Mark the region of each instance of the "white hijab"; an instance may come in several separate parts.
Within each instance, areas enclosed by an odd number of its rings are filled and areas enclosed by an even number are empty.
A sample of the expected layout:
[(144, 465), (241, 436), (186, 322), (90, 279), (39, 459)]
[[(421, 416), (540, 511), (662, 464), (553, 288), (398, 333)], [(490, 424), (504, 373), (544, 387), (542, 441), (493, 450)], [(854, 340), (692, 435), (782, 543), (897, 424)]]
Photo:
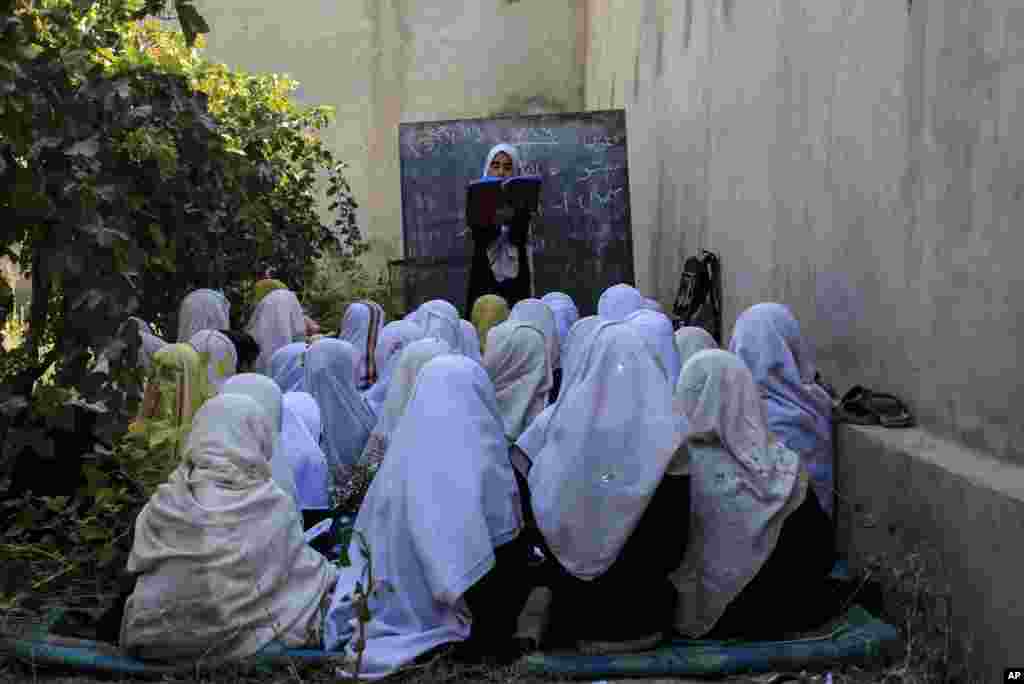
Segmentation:
[(678, 351), (675, 344), (674, 332), (671, 321), (662, 313), (646, 309), (642, 309), (630, 315), (624, 320), (637, 331), (648, 345), (655, 356), (657, 361), (666, 374), (670, 386), (674, 389), (680, 373), (681, 367)]
[(271, 376), (284, 393), (305, 391), (304, 381), (305, 371), (303, 364), (305, 351), (309, 346), (304, 342), (294, 342), (278, 349), (270, 359), (270, 372)]
[(349, 305), (344, 315), (338, 338), (352, 344), (358, 352), (357, 372), (357, 389), (363, 392), (377, 382), (379, 369), (376, 363), (376, 348), (386, 317), (382, 308), (373, 301), (359, 301)]
[[(462, 596), (495, 566), (494, 549), (514, 539), (522, 528), (520, 502), (492, 386), (483, 368), (462, 355), (445, 355), (432, 360), (421, 369), (406, 412), (395, 433), (391, 448), (360, 509), (354, 528), (369, 541), (374, 574), (390, 588), (371, 601), (363, 663), (363, 675), (371, 679), (383, 677), (440, 644), (462, 641), (469, 637), (473, 618)], [(348, 551), (353, 565), (342, 569), (325, 625), (325, 649), (336, 649), (352, 637), (357, 624), (351, 596), (357, 581), (362, 581), (365, 564), (355, 535)], [(424, 450), (426, 444), (444, 458), (431, 458)], [(345, 653), (353, 655), (350, 640)]]
[(177, 661), (203, 659), (212, 663), (251, 656), (275, 640), (293, 649), (318, 643), (323, 607), (337, 570), (304, 542), (301, 519), (289, 497), (272, 481), (269, 462), (275, 441), (272, 420), (253, 398), (224, 393), (206, 402), (196, 415), (181, 464), (151, 498), (136, 520), (134, 543), (126, 568), (138, 577), (126, 605), (119, 642), (129, 653), (146, 658)]
[(478, 363), (482, 363), (482, 357), (480, 353), (480, 340), (475, 327), (468, 321), (461, 318), (459, 322), (462, 339), (462, 349), (464, 354)]
[(424, 337), (424, 331), (422, 327), (413, 321), (402, 320), (388, 323), (382, 330), (375, 352), (375, 359), (378, 375), (377, 382), (363, 394), (375, 417), (379, 417), (381, 410), (386, 399), (393, 375), (402, 351), (411, 343)]
[[(519, 272), (519, 257), (517, 248), (511, 243), (507, 226), (501, 226), (501, 231), (498, 237), (487, 249), (487, 254), (494, 276), (498, 282), (503, 282), (517, 277)], [(486, 178), (489, 174), (489, 167), (494, 157), (498, 154), (504, 152), (513, 160), (513, 176), (519, 176), (521, 172), (520, 158), (517, 148), (508, 144), (500, 144), (493, 147), (486, 157), (482, 174)]]
[(556, 321), (552, 310), (540, 300), (531, 298), (519, 301), (511, 310), (508, 321), (518, 321), (526, 323), (536, 328), (542, 332), (545, 338), (548, 366), (549, 382), (553, 384), (553, 372), (555, 368), (560, 367), (560, 348)]
[(202, 330), (221, 330), (230, 328), (230, 304), (222, 293), (209, 289), (201, 289), (192, 292), (183, 299), (179, 309), (177, 342), (187, 343), (194, 334)]
[(677, 606), (676, 627), (683, 634), (697, 639), (712, 629), (729, 604), (756, 575), (773, 550), (785, 518), (802, 503), (807, 486), (806, 472), (801, 469), (799, 456), (771, 438), (765, 424), (763, 406), (751, 373), (739, 358), (720, 349), (697, 352), (686, 364), (680, 378), (681, 390), (676, 400), (676, 409), (689, 420), (688, 448), (690, 453), (692, 530), (683, 564), (669, 577), (681, 595)]
[(600, 297), (598, 303), (598, 315), (609, 320), (623, 320), (631, 314), (643, 308), (644, 298), (637, 289), (629, 285), (620, 283), (609, 287)]
[(576, 364), (580, 359), (585, 351), (592, 334), (604, 320), (597, 315), (582, 318), (571, 327), (566, 341), (565, 348), (567, 354), (562, 363), (563, 373), (563, 384), (568, 381), (568, 377), (572, 374)]
[(375, 422), (373, 414), (362, 397), (356, 389), (354, 380), (357, 351), (350, 343), (335, 339), (321, 339), (311, 345), (306, 352), (306, 388), (320, 406), (323, 425), (323, 448), (336, 483), (341, 485), (346, 469), (354, 465), (362, 452)]
[(268, 375), (270, 371), (270, 361), (276, 351), (291, 343), (304, 341), (306, 329), (305, 316), (298, 298), (292, 290), (280, 289), (268, 293), (257, 305), (246, 330), (259, 344), (260, 354), (253, 366), (254, 371)]
[(434, 338), (425, 338), (410, 343), (398, 358), (380, 415), (363, 451), (360, 461), (367, 464), (380, 462), (384, 458), (391, 436), (396, 428), (409, 400), (419, 371), (428, 361), (437, 356), (452, 353), (452, 349), (445, 341)]
[(562, 292), (552, 292), (542, 296), (541, 301), (550, 308), (555, 318), (560, 349), (559, 362), (559, 368), (566, 353), (568, 337), (570, 329), (579, 319), (579, 312), (574, 302), (570, 296)]
[(190, 343), (196, 352), (207, 357), (207, 376), (210, 384), (218, 393), (226, 381), (237, 372), (238, 356), (235, 346), (227, 336), (217, 330), (203, 330), (192, 336)]
[(413, 320), (423, 327), (425, 337), (441, 339), (446, 342), (454, 353), (464, 353), (462, 332), (459, 323), (460, 319), (456, 307), (444, 300), (431, 300), (420, 306)]
[(274, 429), (274, 447), (271, 468), (273, 478), (283, 491), (289, 495), (298, 507), (299, 497), (294, 474), (283, 452), (282, 432), (283, 422), (283, 395), (279, 387), (270, 379), (257, 373), (243, 373), (231, 377), (223, 385), (220, 392), (247, 396), (258, 402), (271, 418)]
[(293, 472), (298, 494), (298, 502), (301, 510), (323, 510), (329, 508), (329, 470), (325, 456), (319, 445), (322, 428), (320, 410), (314, 398), (306, 392), (288, 392), (283, 395), (283, 426), (282, 433), (283, 453)]
[(704, 328), (691, 326), (683, 326), (674, 335), (675, 343), (680, 359), (681, 368), (688, 360), (698, 352), (708, 349), (717, 349), (718, 345), (713, 336)]
[(494, 385), (498, 406), (505, 428), (505, 434), (511, 442), (515, 441), (545, 407), (550, 389), (545, 338), (541, 331), (529, 324), (516, 321), (506, 321), (491, 328), (488, 334), (488, 341), (483, 364)]
[(641, 307), (644, 309), (658, 312), (663, 313), (663, 309), (659, 302), (651, 298), (644, 298)]
[(603, 574), (614, 562), (641, 518), (683, 436), (673, 412), (672, 391), (643, 341), (629, 326), (615, 322), (600, 323), (583, 359), (572, 372), (554, 405), (516, 442), (534, 462), (528, 478), (534, 515), (551, 551), (566, 570), (582, 580), (592, 580)]
[(768, 429), (790, 448), (799, 454), (810, 475), (814, 490), (824, 510), (832, 516), (834, 503), (833, 483), (834, 461), (832, 402), (827, 392), (815, 382), (816, 369), (812, 347), (801, 333), (800, 325), (787, 306), (775, 303), (763, 303), (751, 307), (740, 316), (734, 327), (729, 349), (747, 364), (759, 389), (765, 405)]

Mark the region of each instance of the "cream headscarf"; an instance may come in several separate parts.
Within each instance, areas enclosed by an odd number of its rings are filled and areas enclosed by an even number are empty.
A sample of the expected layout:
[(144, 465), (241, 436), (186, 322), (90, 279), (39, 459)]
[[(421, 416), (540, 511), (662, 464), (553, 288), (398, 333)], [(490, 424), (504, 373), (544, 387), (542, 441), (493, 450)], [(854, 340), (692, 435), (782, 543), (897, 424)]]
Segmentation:
[(545, 340), (543, 333), (532, 325), (516, 321), (507, 321), (490, 329), (487, 350), (482, 363), (494, 385), (498, 407), (504, 423), (506, 436), (511, 442), (515, 441), (545, 407), (550, 389)]
[(768, 437), (762, 403), (750, 372), (739, 358), (722, 350), (700, 351), (687, 362), (680, 377), (681, 390), (676, 399), (676, 410), (689, 420), (688, 448), (690, 453), (692, 522), (689, 545), (682, 566), (669, 577), (680, 593), (676, 618), (676, 628), (685, 635), (698, 639), (712, 629), (729, 604), (758, 573), (774, 548), (784, 521), (803, 501), (807, 483), (798, 455)]
[(149, 501), (136, 519), (133, 547), (126, 570), (137, 576), (134, 591), (126, 603), (119, 644), (137, 657), (179, 662), (198, 660), (214, 663), (251, 656), (275, 640), (290, 648), (319, 647), (323, 605), (336, 578), (336, 569), (304, 542), (301, 519), (290, 498), (271, 480), (270, 463), (274, 440), (272, 420), (252, 398), (225, 393), (208, 401), (198, 413), (185, 450), (185, 460)]
[(547, 353), (549, 381), (548, 389), (553, 383), (553, 375), (554, 369), (560, 367), (560, 348), (556, 321), (553, 313), (548, 305), (537, 299), (530, 298), (519, 301), (513, 308), (508, 320), (524, 322), (538, 329), (544, 334)]
[(556, 320), (560, 350), (560, 363), (566, 352), (567, 342), (570, 329), (579, 319), (579, 312), (572, 298), (561, 292), (552, 292), (544, 295), (541, 299), (551, 310)]
[(211, 330), (205, 330), (197, 333), (190, 340), (191, 345), (203, 358), (205, 355), (208, 381), (213, 390), (219, 392), (226, 381), (237, 372), (238, 356), (236, 348), (229, 338), (219, 331)]
[(388, 393), (392, 378), (402, 352), (409, 344), (424, 337), (423, 327), (412, 321), (401, 320), (389, 323), (382, 329), (375, 353), (375, 360), (379, 376), (377, 382), (363, 395), (375, 416), (379, 417)]
[(306, 328), (303, 310), (295, 293), (290, 290), (279, 289), (270, 292), (257, 304), (246, 330), (260, 346), (260, 354), (253, 366), (254, 371), (266, 375), (270, 374), (270, 361), (277, 350), (291, 343), (304, 341)]
[(410, 397), (419, 371), (428, 361), (437, 356), (452, 353), (452, 349), (447, 342), (436, 338), (426, 338), (411, 342), (399, 356), (380, 416), (372, 430), (360, 459), (363, 464), (379, 463), (384, 458), (392, 434), (397, 427)]
[(649, 346), (666, 374), (670, 387), (674, 388), (680, 374), (681, 366), (678, 351), (675, 345), (674, 333), (671, 321), (662, 313), (646, 309), (642, 309), (630, 315), (624, 320), (635, 329)]
[[(369, 540), (374, 576), (391, 588), (373, 600), (363, 656), (363, 675), (372, 679), (381, 678), (440, 644), (464, 641), (470, 634), (473, 619), (462, 597), (495, 566), (495, 549), (517, 537), (522, 525), (520, 500), (491, 383), (480, 365), (461, 355), (445, 355), (431, 360), (421, 370), (404, 416), (394, 435), (391, 447), (360, 508), (354, 529)], [(356, 624), (352, 593), (366, 566), (355, 534), (348, 550), (353, 565), (342, 570), (325, 625), (325, 649), (332, 650), (345, 645), (347, 655), (353, 654), (351, 639)], [(424, 457), (424, 444), (443, 458)]]
[(525, 432), (516, 444), (534, 461), (528, 477), (532, 505), (537, 524), (554, 556), (569, 573), (586, 581), (601, 576), (614, 562), (634, 530), (663, 477), (670, 460), (683, 437), (673, 412), (672, 391), (645, 344), (629, 326), (614, 321), (599, 324), (584, 358), (571, 373), (555, 404)]
[(221, 330), (230, 328), (230, 304), (222, 293), (209, 289), (201, 289), (192, 292), (183, 299), (179, 309), (178, 322), (178, 333), (177, 342), (186, 344), (194, 334), (202, 330)]
[(688, 326), (683, 326), (674, 334), (675, 345), (679, 355), (681, 367), (685, 365), (688, 360), (698, 352), (708, 349), (717, 349), (718, 345), (712, 335), (704, 328)]
[(463, 338), (459, 322), (458, 310), (451, 304), (444, 300), (432, 300), (421, 305), (417, 311), (413, 320), (424, 328), (425, 337), (441, 339), (446, 342), (454, 353), (463, 353)]

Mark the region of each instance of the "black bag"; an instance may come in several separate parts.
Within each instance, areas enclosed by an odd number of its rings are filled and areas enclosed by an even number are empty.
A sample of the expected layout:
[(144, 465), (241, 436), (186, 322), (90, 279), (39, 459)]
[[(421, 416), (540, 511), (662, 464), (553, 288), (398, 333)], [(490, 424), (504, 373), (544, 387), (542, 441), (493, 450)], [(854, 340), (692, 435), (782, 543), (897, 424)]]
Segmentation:
[(702, 327), (721, 345), (722, 318), (720, 272), (720, 263), (718, 254), (702, 249), (699, 257), (691, 256), (686, 260), (673, 310), (680, 326)]

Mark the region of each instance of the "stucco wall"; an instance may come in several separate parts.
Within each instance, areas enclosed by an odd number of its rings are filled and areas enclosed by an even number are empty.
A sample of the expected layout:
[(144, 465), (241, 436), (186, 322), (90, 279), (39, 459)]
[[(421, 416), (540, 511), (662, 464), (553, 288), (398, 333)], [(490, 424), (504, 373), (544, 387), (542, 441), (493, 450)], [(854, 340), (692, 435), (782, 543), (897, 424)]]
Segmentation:
[[(624, 95), (629, 121), (631, 195), (638, 285), (670, 303), (684, 255), (704, 246), (722, 252), (727, 335), (738, 312), (761, 300), (789, 303), (815, 342), (821, 367), (842, 389), (859, 383), (905, 396), (926, 426), (1005, 460), (1024, 463), (1019, 412), (1024, 389), (1017, 361), (1024, 324), (1024, 280), (1017, 265), (1024, 248), (1020, 219), (1024, 214), (1024, 103), (1024, 11), (1012, 0), (915, 0), (911, 12), (903, 0), (643, 0), (635, 10), (607, 0), (588, 0), (588, 16), (606, 41), (635, 46), (634, 53), (588, 64), (587, 85), (634, 77)], [(607, 107), (608, 92), (588, 89), (588, 107)], [(615, 21), (597, 10), (615, 11), (621, 10)]]
[(201, 0), (197, 4), (211, 26), (207, 54), (213, 59), (249, 70), (286, 72), (302, 82), (301, 98), (309, 104), (329, 104), (337, 107), (337, 123), (325, 137), (337, 154), (351, 164), (350, 181), (360, 205), (360, 224), (371, 245), (371, 266), (401, 255), (401, 221), (397, 132), (399, 122), (488, 116), (499, 113), (577, 111), (583, 108), (583, 65), (575, 39), (582, 16), (582, 0), (345, 0), (269, 3), (258, 0)]

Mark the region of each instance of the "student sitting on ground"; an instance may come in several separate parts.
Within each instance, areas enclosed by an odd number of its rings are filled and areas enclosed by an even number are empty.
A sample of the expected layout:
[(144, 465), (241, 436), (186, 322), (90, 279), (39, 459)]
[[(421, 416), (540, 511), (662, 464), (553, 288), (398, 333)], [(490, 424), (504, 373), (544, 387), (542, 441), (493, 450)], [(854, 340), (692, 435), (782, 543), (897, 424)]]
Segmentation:
[(516, 321), (507, 321), (490, 329), (486, 355), (482, 362), (494, 385), (499, 411), (503, 419), (506, 436), (513, 443), (541, 412), (547, 404), (551, 383), (547, 363), (547, 353), (544, 335), (541, 331), (529, 324)]
[[(359, 511), (348, 555), (353, 565), (342, 569), (325, 627), (327, 649), (339, 648), (355, 634), (355, 607), (352, 600), (357, 581), (366, 586), (366, 561), (361, 554), (357, 535), (363, 535), (368, 544), (375, 578), (384, 587), (371, 604), (362, 669), (366, 677), (380, 678), (442, 644), (459, 643), (458, 656), (474, 660), (490, 655), (504, 662), (520, 655), (512, 636), (530, 588), (525, 571), (527, 551), (520, 539), (522, 516), (504, 432), (490, 379), (479, 365), (461, 355), (445, 355), (429, 361), (419, 373), (412, 396), (377, 475)], [(355, 653), (349, 641), (347, 654)]]
[(491, 328), (507, 319), (510, 313), (508, 305), (503, 298), (497, 295), (490, 294), (479, 297), (472, 306), (471, 321), (477, 331), (477, 336), (480, 343), (480, 352), (482, 356), (486, 351), (487, 334)]
[(300, 303), (295, 293), (286, 289), (274, 289), (267, 294), (257, 303), (246, 329), (259, 345), (260, 355), (253, 367), (254, 372), (270, 375), (270, 359), (277, 350), (291, 343), (305, 341), (306, 334), (305, 317)]
[(205, 329), (217, 330), (230, 328), (230, 304), (224, 294), (218, 291), (210, 289), (201, 289), (192, 292), (183, 299), (179, 309), (177, 343), (186, 343), (198, 332)]
[(367, 390), (377, 382), (379, 369), (376, 364), (376, 348), (386, 317), (382, 307), (373, 301), (359, 301), (349, 305), (344, 314), (338, 339), (348, 342), (354, 346), (357, 352), (357, 389), (362, 392)]
[(675, 623), (677, 630), (688, 638), (761, 640), (782, 638), (785, 634), (815, 627), (825, 621), (836, 606), (830, 602), (827, 578), (834, 562), (830, 537), (830, 522), (813, 493), (809, 493), (807, 474), (798, 455), (773, 437), (766, 428), (763, 405), (750, 371), (738, 357), (721, 350), (705, 350), (692, 357), (681, 372), (678, 407), (688, 421), (694, 536), (684, 561), (671, 577), (680, 594)]
[(800, 325), (787, 307), (774, 303), (763, 303), (751, 307), (740, 316), (735, 324), (729, 350), (741, 358), (751, 371), (765, 405), (768, 429), (789, 448), (798, 453), (810, 476), (813, 489), (826, 513), (832, 516), (834, 456), (832, 429), (832, 400), (826, 391), (815, 382), (816, 369), (812, 347), (801, 333)]
[(272, 418), (250, 397), (224, 393), (210, 400), (198, 412), (179, 467), (151, 498), (136, 520), (136, 534), (126, 570), (137, 576), (135, 587), (125, 606), (119, 644), (136, 657), (169, 661), (212, 663), (251, 656), (274, 641), (291, 648), (320, 647), (323, 610), (336, 578), (336, 569), (304, 542), (300, 517), (289, 497), (272, 481), (270, 463), (275, 438)]
[(565, 352), (566, 343), (570, 329), (579, 319), (578, 309), (570, 296), (562, 292), (552, 292), (542, 296), (541, 301), (550, 308), (555, 318), (560, 351), (559, 356), (559, 361), (553, 372), (553, 386), (549, 397), (550, 403), (554, 403), (559, 393), (563, 377), (562, 358)]
[(379, 418), (402, 353), (407, 346), (424, 337), (423, 328), (412, 321), (400, 320), (386, 324), (382, 330), (375, 352), (375, 359), (378, 375), (377, 382), (363, 394), (375, 417)]
[(529, 518), (540, 532), (539, 540), (550, 559), (545, 583), (553, 590), (548, 646), (575, 646), (589, 652), (642, 650), (658, 643), (671, 625), (676, 593), (667, 575), (678, 566), (687, 545), (689, 506), (689, 479), (666, 474), (667, 468), (681, 440), (680, 422), (673, 413), (672, 391), (647, 346), (627, 324), (607, 321), (600, 323), (585, 342), (578, 362), (571, 359), (560, 398), (534, 421), (513, 448), (513, 462), (528, 484)]
[(305, 369), (303, 365), (304, 355), (309, 346), (304, 342), (296, 342), (284, 346), (275, 352), (271, 358), (270, 367), (270, 376), (276, 382), (283, 392), (292, 392), (305, 391), (304, 379)]

